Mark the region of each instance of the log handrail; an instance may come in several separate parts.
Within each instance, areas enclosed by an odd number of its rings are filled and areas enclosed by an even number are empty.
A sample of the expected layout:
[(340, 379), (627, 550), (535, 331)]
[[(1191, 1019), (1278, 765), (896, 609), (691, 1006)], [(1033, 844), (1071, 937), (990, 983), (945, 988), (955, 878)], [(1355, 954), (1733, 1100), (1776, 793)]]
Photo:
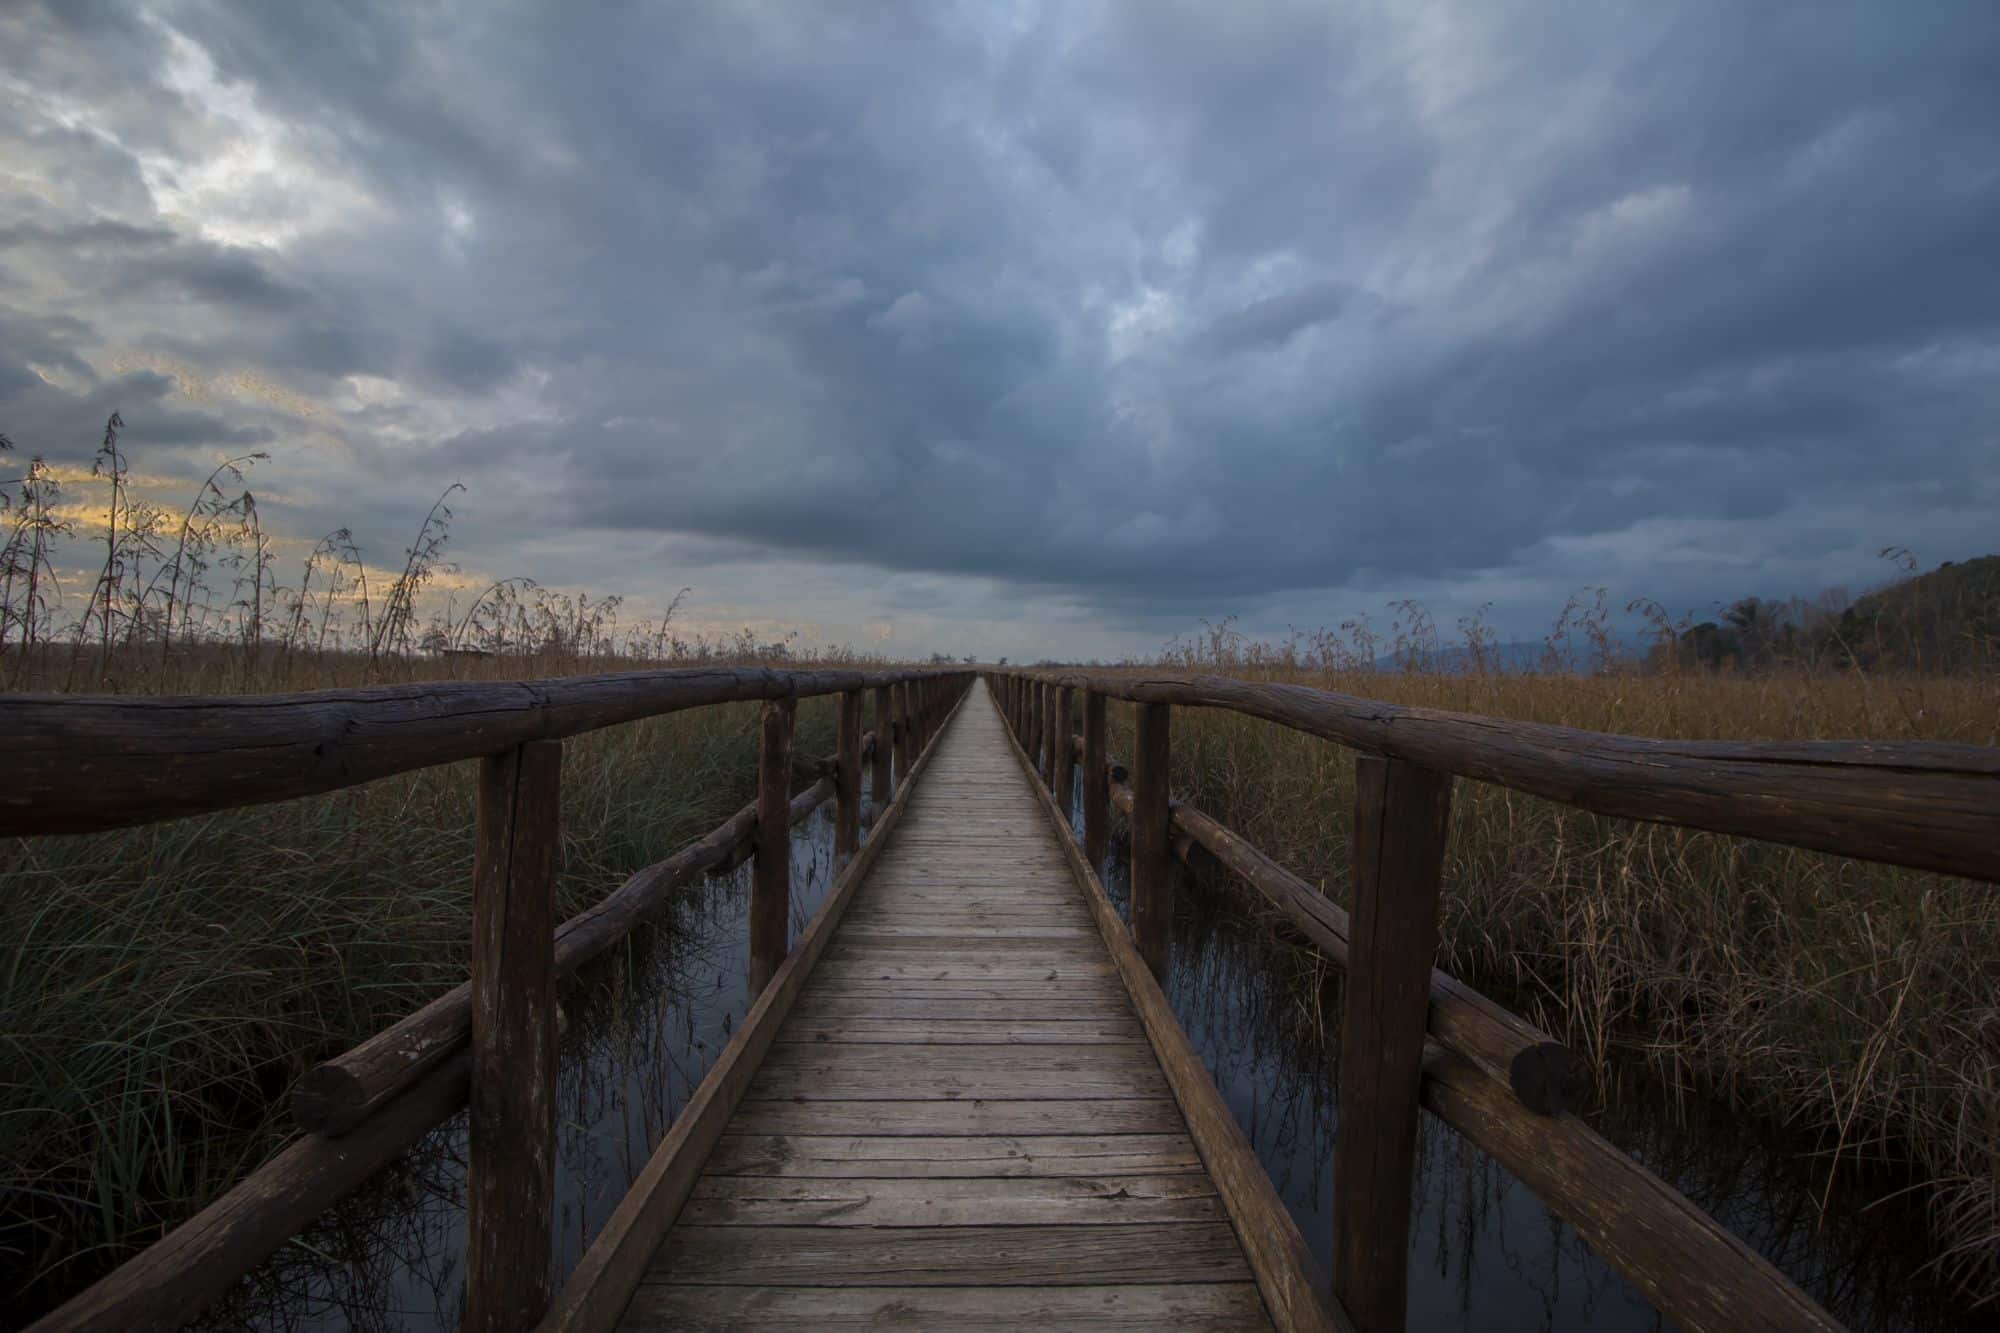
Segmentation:
[(438, 682), (253, 696), (0, 695), (0, 735), (7, 737), (9, 782), (0, 793), (0, 836), (86, 833), (328, 792), (411, 770), (491, 755), (529, 741), (557, 739), (686, 709), (724, 703), (811, 697), (965, 673), (948, 667), (892, 671), (689, 668), (499, 683)]
[(1088, 690), (1126, 701), (1223, 709), (1278, 724), (1362, 751), (1526, 792), (1595, 813), (1752, 838), (1888, 864), (2000, 883), (2000, 748), (1953, 743), (1842, 741), (1752, 743), (1655, 739), (1400, 705), (1293, 684), (1252, 682), (1210, 675), (1032, 670), (1019, 673), (1027, 680)]

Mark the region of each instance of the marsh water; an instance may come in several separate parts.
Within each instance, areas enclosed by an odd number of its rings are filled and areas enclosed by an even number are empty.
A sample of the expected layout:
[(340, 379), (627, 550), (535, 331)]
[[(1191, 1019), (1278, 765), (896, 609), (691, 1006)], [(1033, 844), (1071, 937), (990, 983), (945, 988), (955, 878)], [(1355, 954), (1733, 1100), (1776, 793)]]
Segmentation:
[[(691, 887), (628, 961), (607, 968), (569, 1016), (560, 1082), (554, 1266), (559, 1284), (625, 1192), (746, 1011), (747, 869)], [(1591, 1123), (1776, 1263), (1841, 1320), (1858, 1329), (1967, 1330), (1992, 1324), (1965, 1311), (1925, 1268), (1920, 1214), (1885, 1181), (1827, 1184), (1811, 1155), (1714, 1109), (1667, 1102), (1632, 1082)], [(1336, 1120), (1338, 982), (1309, 953), (1285, 942), (1244, 891), (1221, 878), (1187, 877), (1179, 897), (1169, 999), (1315, 1255), (1331, 1253), (1331, 1159)], [(1410, 1327), (1454, 1330), (1651, 1330), (1673, 1327), (1531, 1192), (1450, 1128), (1426, 1114), (1421, 1132), (1410, 1272)], [(284, 1247), (211, 1316), (209, 1327), (301, 1330), (456, 1329), (463, 1296), (465, 1122), (462, 1114), (426, 1138), (405, 1160)], [(832, 882), (831, 826), (823, 810), (794, 830), (793, 934), (821, 905)], [(1126, 908), (1125, 866), (1115, 851), (1105, 882), (1122, 915)]]

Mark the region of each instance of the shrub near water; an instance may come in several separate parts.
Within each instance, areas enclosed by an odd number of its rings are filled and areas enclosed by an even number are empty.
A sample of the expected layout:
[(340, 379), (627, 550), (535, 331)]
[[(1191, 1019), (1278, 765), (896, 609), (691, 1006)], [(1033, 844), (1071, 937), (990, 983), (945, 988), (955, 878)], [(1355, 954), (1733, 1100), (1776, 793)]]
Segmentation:
[[(1502, 997), (1596, 1062), (1603, 1096), (1619, 1096), (1611, 1070), (1636, 1059), (1675, 1093), (1725, 1097), (1797, 1132), (1801, 1153), (1820, 1153), (1828, 1173), (1879, 1160), (1914, 1166), (1929, 1201), (1942, 1265), (1979, 1297), (2000, 1295), (2000, 887), (1741, 840), (1594, 816), (1488, 784), (1457, 782), (1445, 878), (1441, 965)], [(1344, 670), (1224, 634), (1170, 656), (1171, 667), (1297, 683), (1395, 702), (1597, 730), (1672, 738), (1771, 740), (1859, 738), (2000, 744), (2000, 681), (1988, 676), (1483, 674)], [(1344, 748), (1218, 710), (1179, 709), (1174, 722), (1174, 793), (1220, 818), (1338, 899), (1346, 899), (1354, 756)]]
[[(372, 1034), (466, 978), (470, 943), (469, 907), (476, 764), (415, 771), (331, 795), (86, 837), (0, 841), (0, 1072), (0, 1290), (42, 1303), (82, 1284), (193, 1212), (256, 1167), (293, 1134), (283, 1098), (305, 1067)], [(565, 746), (559, 916), (567, 917), (728, 816), (754, 794), (757, 706), (733, 705), (687, 711), (570, 739)], [(796, 745), (807, 754), (832, 750), (832, 706), (821, 699), (801, 704)], [(340, 675), (317, 666), (311, 684)]]

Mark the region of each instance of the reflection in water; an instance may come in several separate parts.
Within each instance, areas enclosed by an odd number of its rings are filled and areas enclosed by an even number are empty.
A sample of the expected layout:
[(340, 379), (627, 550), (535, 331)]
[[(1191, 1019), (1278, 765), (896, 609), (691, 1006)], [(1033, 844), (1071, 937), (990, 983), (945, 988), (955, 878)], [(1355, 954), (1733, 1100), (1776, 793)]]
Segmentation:
[[(1254, 892), (1220, 873), (1181, 876), (1168, 999), (1316, 1257), (1332, 1253), (1332, 1147), (1336, 1124), (1340, 975), (1309, 949), (1285, 943), (1283, 922)], [(1888, 1181), (1847, 1182), (1830, 1193), (1809, 1152), (1714, 1106), (1684, 1101), (1672, 1110), (1649, 1084), (1632, 1076), (1609, 1107), (1588, 1117), (1594, 1128), (1727, 1226), (1852, 1328), (1957, 1331), (1992, 1326), (1969, 1314), (1927, 1273), (1921, 1211)], [(1466, 1330), (1651, 1330), (1671, 1327), (1635, 1289), (1510, 1173), (1446, 1124), (1427, 1114), (1421, 1117), (1410, 1258), (1409, 1327)], [(1129, 882), (1122, 847), (1115, 846), (1104, 882), (1121, 915), (1129, 920)]]
[[(748, 867), (684, 892), (661, 928), (634, 937), (630, 958), (599, 962), (573, 1006), (560, 1083), (555, 1270), (559, 1284), (623, 1195), (746, 1011)], [(1335, 1123), (1339, 979), (1310, 951), (1285, 944), (1250, 892), (1220, 879), (1186, 878), (1180, 896), (1169, 999), (1315, 1255), (1331, 1254), (1331, 1157)], [(1593, 1125), (1784, 1269), (1832, 1312), (1857, 1329), (1969, 1330), (1976, 1325), (1922, 1272), (1921, 1217), (1880, 1182), (1836, 1188), (1821, 1214), (1822, 1181), (1800, 1150), (1749, 1129), (1725, 1112), (1667, 1108), (1635, 1082), (1610, 1110), (1590, 1116)], [(1410, 1327), (1465, 1330), (1652, 1330), (1668, 1327), (1639, 1294), (1509, 1172), (1428, 1114), (1421, 1124), (1411, 1255)], [(209, 1322), (215, 1328), (400, 1330), (456, 1329), (463, 1300), (465, 1125), (461, 1115), (279, 1252)], [(831, 826), (824, 810), (794, 831), (794, 935), (818, 908), (831, 884)], [(1116, 850), (1105, 883), (1122, 915), (1128, 907), (1126, 867)]]
[[(634, 934), (621, 953), (593, 963), (580, 987), (565, 988), (567, 1018), (559, 1080), (553, 1271), (558, 1288), (634, 1180), (748, 1009), (746, 970), (749, 864), (684, 890), (659, 927)], [(426, 1137), (398, 1164), (329, 1212), (251, 1275), (233, 1299), (209, 1313), (207, 1327), (297, 1330), (441, 1330), (458, 1328), (464, 1300), (466, 1121), (462, 1113)], [(793, 829), (792, 932), (794, 939), (822, 903), (833, 881), (831, 808), (825, 806)]]

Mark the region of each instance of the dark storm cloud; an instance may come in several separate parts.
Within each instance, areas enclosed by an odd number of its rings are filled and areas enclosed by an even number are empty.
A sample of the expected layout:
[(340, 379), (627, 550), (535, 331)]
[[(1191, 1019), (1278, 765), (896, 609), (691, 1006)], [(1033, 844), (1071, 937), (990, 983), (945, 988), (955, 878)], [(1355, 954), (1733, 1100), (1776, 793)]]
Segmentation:
[[(12, 23), (47, 98), (13, 103), (8, 149), (101, 207), (95, 217), (25, 194), (0, 213), (0, 274), (57, 276), (94, 300), (27, 302), (18, 357), (49, 377), (0, 383), (0, 411), (41, 422), (57, 403), (102, 405), (104, 376), (77, 373), (93, 341), (145, 341), (197, 366), (255, 365), (306, 396), (344, 402), (357, 381), (399, 386), (336, 410), (363, 491), (389, 470), (429, 486), (465, 476), (494, 525), (693, 536), (714, 547), (986, 579), (1109, 609), (1136, 624), (1501, 578), (1536, 588), (1594, 580), (1612, 551), (1677, 595), (1726, 596), (1762, 550), (1834, 563), (1889, 540), (1976, 541), (1966, 501), (1999, 489), (2000, 22), (1989, 5), (1466, 6), (1456, 12), (1138, 3), (933, 9), (708, 6), (643, 14), (624, 7), (499, 14), (482, 6), (340, 5), (24, 11)], [(284, 145), (284, 171), (217, 185), (196, 164), (245, 104)], [(1692, 571), (1646, 555), (1718, 521), (1746, 548)], [(1868, 495), (1883, 532), (1832, 520)], [(224, 434), (276, 428), (220, 416), (198, 427)], [(97, 51), (118, 79), (85, 76)]]

